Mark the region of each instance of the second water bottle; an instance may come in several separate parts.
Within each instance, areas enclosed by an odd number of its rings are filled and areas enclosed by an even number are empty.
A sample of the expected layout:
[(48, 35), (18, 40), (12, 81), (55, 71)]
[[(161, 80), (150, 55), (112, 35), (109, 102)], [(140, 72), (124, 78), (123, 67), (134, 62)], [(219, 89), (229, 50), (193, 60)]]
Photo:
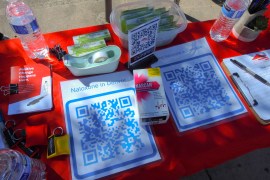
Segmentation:
[(246, 10), (249, 4), (249, 0), (226, 0), (223, 6), (219, 16), (218, 18), (213, 25), (210, 31), (210, 35), (212, 39), (218, 42), (222, 41), (227, 39), (230, 34), (232, 29), (235, 24), (243, 14)]

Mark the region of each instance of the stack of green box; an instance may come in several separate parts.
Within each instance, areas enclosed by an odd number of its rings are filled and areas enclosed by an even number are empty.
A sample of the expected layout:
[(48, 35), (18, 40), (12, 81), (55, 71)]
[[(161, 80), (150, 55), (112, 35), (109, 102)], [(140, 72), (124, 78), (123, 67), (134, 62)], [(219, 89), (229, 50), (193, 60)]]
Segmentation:
[(69, 54), (76, 57), (80, 57), (90, 53), (98, 50), (102, 48), (106, 47), (106, 41), (108, 41), (112, 38), (108, 29), (104, 29), (106, 30), (103, 30), (86, 34), (75, 36), (73, 37), (74, 45), (70, 46), (67, 47), (68, 51)]
[(122, 11), (121, 14), (120, 18), (121, 22), (121, 29), (123, 33), (127, 34), (129, 30), (134, 28), (154, 18), (159, 17), (160, 17), (159, 27), (158, 32), (167, 31), (178, 28), (177, 23), (178, 19), (174, 19), (179, 17), (174, 17), (174, 15), (170, 15), (169, 10), (168, 10), (164, 7), (155, 9), (152, 7), (143, 7), (141, 8), (133, 9)]

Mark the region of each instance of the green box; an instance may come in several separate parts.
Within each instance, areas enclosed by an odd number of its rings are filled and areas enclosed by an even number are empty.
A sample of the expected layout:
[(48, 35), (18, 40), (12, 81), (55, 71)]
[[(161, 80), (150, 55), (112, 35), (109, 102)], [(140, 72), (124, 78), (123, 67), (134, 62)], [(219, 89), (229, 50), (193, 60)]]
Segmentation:
[(102, 30), (86, 34), (75, 36), (73, 36), (74, 45), (75, 44), (85, 44), (87, 43), (96, 41), (101, 40), (109, 41), (111, 38), (111, 37), (110, 33), (108, 29), (104, 29), (106, 30)]
[(80, 57), (90, 53), (98, 50), (104, 47), (106, 47), (106, 43), (104, 39), (100, 40), (98, 40), (96, 41), (83, 44), (76, 44), (72, 46), (68, 46), (67, 49), (69, 54), (73, 56)]

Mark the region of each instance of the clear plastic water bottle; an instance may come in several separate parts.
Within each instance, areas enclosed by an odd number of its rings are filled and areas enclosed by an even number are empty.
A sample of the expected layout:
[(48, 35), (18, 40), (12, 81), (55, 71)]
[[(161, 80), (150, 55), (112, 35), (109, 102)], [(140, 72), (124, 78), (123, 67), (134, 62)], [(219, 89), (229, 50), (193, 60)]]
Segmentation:
[(249, 0), (226, 0), (224, 4), (223, 5), (222, 9), (218, 18), (215, 22), (211, 28), (210, 33), (211, 38), (216, 41), (219, 42), (227, 39), (234, 25), (240, 18), (243, 14), (247, 8), (249, 4)]
[(8, 4), (6, 8), (6, 16), (8, 20), (10, 25), (13, 30), (21, 40), (21, 43), (28, 56), (33, 59), (37, 58), (42, 59), (46, 58), (48, 55), (48, 47), (46, 42), (42, 34), (36, 19), (30, 7), (21, 0), (7, 0)]
[(15, 179), (26, 180), (41, 180), (46, 179), (45, 169), (46, 169), (44, 163), (39, 160), (35, 159), (33, 159), (17, 151), (10, 149), (1, 149), (0, 152), (0, 179), (11, 180)]

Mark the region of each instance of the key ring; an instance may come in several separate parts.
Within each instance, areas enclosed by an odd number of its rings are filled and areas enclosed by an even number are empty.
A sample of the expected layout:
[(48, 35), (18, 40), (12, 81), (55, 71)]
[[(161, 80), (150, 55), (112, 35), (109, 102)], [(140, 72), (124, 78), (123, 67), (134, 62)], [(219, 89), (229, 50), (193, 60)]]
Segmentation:
[[(59, 136), (63, 135), (64, 130), (63, 129), (62, 127), (56, 127), (53, 131), (53, 135), (55, 136)], [(60, 130), (61, 133), (60, 134), (56, 134), (54, 133), (58, 130)]]
[(9, 120), (5, 122), (5, 129), (7, 129), (7, 127), (8, 123), (13, 122), (13, 126), (11, 127), (15, 127), (16, 126), (16, 122), (13, 120)]
[[(21, 138), (22, 140), (24, 136), (23, 136), (25, 131), (22, 129), (17, 129), (13, 132), (12, 137), (13, 139), (17, 141), (21, 140)], [(21, 135), (20, 133), (21, 137), (17, 138), (15, 135), (17, 131), (18, 132), (19, 131), (21, 131)]]

